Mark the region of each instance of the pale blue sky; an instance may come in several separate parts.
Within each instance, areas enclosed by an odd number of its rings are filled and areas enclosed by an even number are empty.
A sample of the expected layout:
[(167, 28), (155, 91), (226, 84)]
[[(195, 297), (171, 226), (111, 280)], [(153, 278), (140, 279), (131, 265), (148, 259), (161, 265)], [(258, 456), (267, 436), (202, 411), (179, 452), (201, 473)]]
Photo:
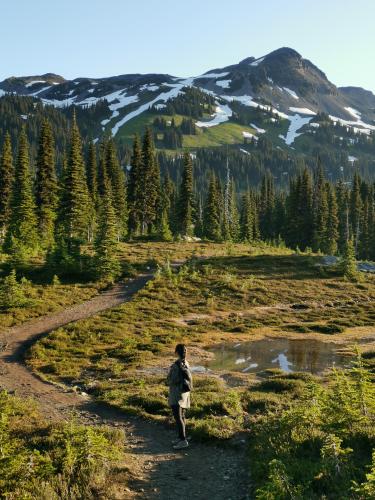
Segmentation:
[(97, 77), (139, 72), (159, 72), (182, 76), (196, 75), (213, 68), (235, 63), (248, 56), (258, 57), (282, 46), (292, 47), (320, 67), (336, 85), (358, 85), (375, 91), (375, 0), (223, 0), (11, 0), (0, 0), (0, 79), (14, 75), (18, 76), (54, 72), (69, 78), (84, 76)]

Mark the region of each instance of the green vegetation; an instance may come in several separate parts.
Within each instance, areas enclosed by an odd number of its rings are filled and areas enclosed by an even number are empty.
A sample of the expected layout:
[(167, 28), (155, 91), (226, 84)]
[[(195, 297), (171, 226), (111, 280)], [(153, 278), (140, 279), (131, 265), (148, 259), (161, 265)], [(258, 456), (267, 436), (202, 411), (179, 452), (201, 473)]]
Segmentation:
[[(92, 390), (99, 398), (123, 408), (160, 418), (167, 415), (166, 389), (159, 368), (168, 364), (176, 341), (185, 341), (191, 346), (200, 347), (231, 339), (249, 340), (265, 334), (280, 336), (288, 332), (299, 337), (302, 332), (318, 335), (342, 335), (354, 327), (371, 325), (374, 319), (375, 279), (369, 276), (361, 285), (344, 280), (334, 271), (322, 270), (317, 266), (321, 258), (307, 255), (294, 256), (287, 250), (275, 248), (272, 255), (263, 255), (273, 249), (216, 245), (217, 249), (234, 255), (225, 257), (211, 257), (198, 262), (195, 257), (177, 272), (172, 272), (169, 266), (162, 267), (156, 278), (129, 303), (95, 317), (58, 330), (36, 344), (31, 352), (29, 362), (32, 367), (50, 379), (80, 385)], [(205, 426), (207, 435), (226, 437), (234, 432), (242, 418), (241, 411), (233, 417), (223, 410), (218, 410), (218, 415), (211, 409), (206, 412), (201, 409), (201, 417), (192, 427), (202, 426), (213, 414), (217, 424)], [(207, 394), (203, 393), (199, 405), (209, 407), (209, 389)], [(222, 384), (215, 391), (225, 394), (231, 389)], [(160, 250), (163, 244), (153, 248), (159, 259), (163, 258)], [(146, 402), (152, 392), (155, 404)], [(173, 260), (173, 254), (163, 254)], [(146, 251), (146, 245), (137, 250)], [(239, 249), (243, 255), (235, 256)], [(192, 318), (191, 323), (183, 318)]]
[[(320, 499), (325, 498), (356, 499), (367, 499), (374, 498), (374, 464), (372, 457), (375, 441), (375, 387), (371, 379), (372, 375), (363, 366), (362, 361), (359, 357), (353, 368), (347, 371), (334, 371), (326, 386), (309, 379), (299, 380), (293, 373), (293, 378), (282, 377), (278, 380), (299, 383), (296, 387), (286, 387), (282, 394), (287, 393), (281, 404), (270, 406), (266, 412), (254, 419), (251, 426), (250, 457), (252, 476), (256, 484), (256, 499)], [(260, 384), (259, 389), (268, 393), (278, 392), (277, 386)], [(295, 394), (298, 386), (298, 398)]]
[(108, 477), (112, 474), (112, 480), (115, 484), (114, 468), (121, 459), (124, 437), (121, 432), (102, 427), (85, 427), (72, 420), (67, 423), (52, 424), (45, 421), (34, 403), (29, 400), (23, 401), (2, 391), (0, 395), (0, 438), (1, 442), (0, 465), (0, 497), (10, 499), (36, 499), (47, 498), (51, 500), (66, 500), (82, 498), (89, 499), (110, 495), (116, 485), (108, 483)]

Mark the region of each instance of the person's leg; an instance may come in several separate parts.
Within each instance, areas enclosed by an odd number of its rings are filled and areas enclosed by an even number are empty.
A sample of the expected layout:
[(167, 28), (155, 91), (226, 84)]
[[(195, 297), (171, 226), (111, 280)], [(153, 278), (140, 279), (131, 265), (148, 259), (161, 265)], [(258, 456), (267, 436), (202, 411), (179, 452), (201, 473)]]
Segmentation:
[(182, 408), (178, 405), (174, 405), (171, 407), (176, 423), (179, 437), (182, 441), (186, 439), (185, 430), (185, 425), (184, 421), (182, 417)]
[(181, 408), (181, 416), (184, 428), (185, 428), (185, 432), (186, 430), (186, 412), (185, 408)]

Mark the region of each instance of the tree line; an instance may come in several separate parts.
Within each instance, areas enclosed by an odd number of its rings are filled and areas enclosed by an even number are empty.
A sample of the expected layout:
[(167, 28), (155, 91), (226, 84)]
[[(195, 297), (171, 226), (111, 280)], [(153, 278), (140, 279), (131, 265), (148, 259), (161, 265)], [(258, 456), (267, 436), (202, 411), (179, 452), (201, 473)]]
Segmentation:
[(263, 176), (260, 187), (254, 187), (239, 194), (228, 163), (225, 179), (221, 180), (211, 170), (206, 191), (196, 188), (192, 156), (187, 151), (183, 156), (183, 168), (179, 182), (173, 181), (167, 173), (161, 177), (152, 131), (148, 128), (142, 138), (135, 136), (130, 164), (127, 168), (121, 167), (113, 138), (103, 139), (98, 145), (90, 143), (86, 157), (83, 153), (81, 138), (74, 115), (70, 133), (69, 147), (61, 171), (57, 172), (55, 161), (56, 155), (54, 135), (49, 121), (45, 119), (40, 131), (35, 169), (30, 167), (29, 146), (24, 126), (19, 133), (17, 152), (13, 151), (9, 132), (5, 136), (0, 157), (0, 244), (11, 262), (20, 263), (41, 254), (49, 265), (69, 269), (82, 265), (82, 249), (91, 244), (95, 250), (94, 266), (98, 275), (115, 277), (119, 271), (116, 250), (117, 242), (137, 238), (153, 238), (167, 241), (176, 238), (200, 238), (213, 241), (253, 242), (258, 240), (271, 241), (282, 241), (291, 248), (310, 249), (330, 254), (344, 253), (348, 240), (353, 243), (357, 257), (375, 260), (375, 185), (365, 181), (356, 172), (351, 183), (340, 181), (334, 184), (326, 179), (323, 166), (318, 159), (315, 171), (305, 168), (292, 178), (288, 190), (276, 189), (271, 172)]

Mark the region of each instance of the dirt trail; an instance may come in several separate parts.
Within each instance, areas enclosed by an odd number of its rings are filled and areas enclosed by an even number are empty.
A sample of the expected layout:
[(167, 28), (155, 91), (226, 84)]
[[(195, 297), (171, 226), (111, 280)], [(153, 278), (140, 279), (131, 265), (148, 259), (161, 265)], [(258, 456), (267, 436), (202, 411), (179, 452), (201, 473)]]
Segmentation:
[(174, 453), (170, 442), (175, 437), (173, 431), (162, 426), (142, 419), (127, 416), (120, 411), (95, 402), (86, 396), (73, 392), (69, 388), (59, 387), (42, 380), (29, 371), (24, 364), (24, 353), (37, 339), (59, 327), (78, 320), (86, 318), (130, 300), (152, 277), (152, 273), (143, 275), (124, 284), (118, 284), (111, 289), (84, 303), (65, 310), (12, 328), (0, 336), (3, 348), (0, 354), (0, 387), (16, 394), (21, 397), (31, 397), (38, 402), (46, 418), (53, 419), (65, 418), (73, 411), (77, 412), (85, 423), (97, 424), (103, 422), (108, 425), (119, 426), (125, 428), (131, 481), (117, 498), (129, 499), (162, 500), (208, 499), (219, 500), (240, 500), (248, 498), (248, 477), (246, 463), (246, 452), (244, 443), (239, 439), (224, 447), (194, 443), (186, 450)]

